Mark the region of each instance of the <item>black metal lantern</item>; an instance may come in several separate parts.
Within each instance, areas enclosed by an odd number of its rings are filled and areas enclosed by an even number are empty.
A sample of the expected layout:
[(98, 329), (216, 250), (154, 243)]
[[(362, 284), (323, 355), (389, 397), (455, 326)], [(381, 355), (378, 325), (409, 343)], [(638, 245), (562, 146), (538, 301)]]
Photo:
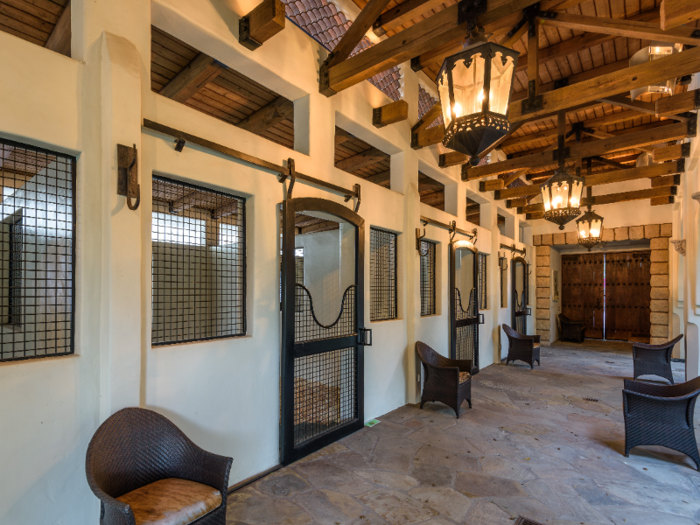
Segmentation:
[(587, 212), (580, 218), (576, 221), (578, 234), (578, 243), (586, 247), (590, 252), (592, 247), (600, 243), (602, 239), (603, 229), (603, 217), (592, 211), (590, 205)]
[(544, 218), (559, 225), (560, 230), (564, 230), (564, 225), (579, 215), (580, 211), (581, 196), (584, 182), (584, 178), (570, 173), (564, 167), (560, 167), (550, 179), (542, 185), (541, 192), (544, 205)]
[(437, 79), (439, 96), (442, 107), (445, 130), (443, 144), (447, 147), (470, 156), (472, 164), (478, 164), (480, 154), (509, 131), (510, 125), (507, 116), (514, 75), (514, 68), (520, 53), (516, 51), (482, 39), (466, 47), (463, 51), (445, 59)]

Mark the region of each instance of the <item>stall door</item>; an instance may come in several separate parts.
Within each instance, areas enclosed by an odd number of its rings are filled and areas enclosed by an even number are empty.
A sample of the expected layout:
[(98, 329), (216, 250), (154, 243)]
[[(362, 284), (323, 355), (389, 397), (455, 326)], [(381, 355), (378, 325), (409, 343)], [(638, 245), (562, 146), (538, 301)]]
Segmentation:
[(452, 359), (471, 359), (473, 367), (478, 369), (479, 363), (478, 349), (480, 316), (478, 309), (478, 275), (477, 252), (471, 243), (461, 240), (450, 243), (450, 353)]
[(586, 325), (586, 337), (603, 339), (605, 264), (604, 254), (600, 253), (590, 254), (562, 255), (562, 282), (561, 299), (562, 313), (571, 319), (584, 321)]
[(511, 278), (512, 288), (512, 299), (511, 303), (512, 319), (511, 319), (513, 328), (523, 335), (526, 335), (527, 329), (527, 318), (531, 311), (528, 307), (529, 266), (525, 259), (521, 257), (517, 257), (512, 260), (511, 267), (512, 274)]
[(650, 338), (650, 296), (651, 292), (650, 251), (641, 252), (611, 253), (605, 256), (606, 277), (605, 298), (605, 339), (641, 342), (648, 342)]
[(363, 266), (357, 261), (363, 261), (364, 220), (345, 206), (323, 199), (303, 198), (287, 200), (283, 205), (282, 272), (281, 424), (280, 433), (281, 462), (286, 465), (361, 428), (363, 424), (363, 350), (368, 334), (363, 328)]

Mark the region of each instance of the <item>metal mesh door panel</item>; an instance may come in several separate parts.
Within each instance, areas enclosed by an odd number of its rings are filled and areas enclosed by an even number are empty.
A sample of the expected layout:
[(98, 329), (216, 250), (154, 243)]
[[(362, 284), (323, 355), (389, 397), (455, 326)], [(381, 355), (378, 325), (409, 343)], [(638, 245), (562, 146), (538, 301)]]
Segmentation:
[(336, 428), (357, 418), (356, 375), (356, 348), (345, 348), (327, 352), (294, 358), (294, 442), (295, 446)]
[(488, 308), (487, 301), (487, 278), (488, 254), (478, 253), (478, 278), (479, 300), (479, 310), (485, 310)]
[(339, 314), (335, 321), (329, 325), (323, 325), (318, 321), (314, 311), (313, 302), (309, 290), (302, 285), (296, 283), (295, 288), (295, 343), (300, 343), (347, 336), (356, 334), (355, 297), (356, 285), (349, 286), (344, 293)]

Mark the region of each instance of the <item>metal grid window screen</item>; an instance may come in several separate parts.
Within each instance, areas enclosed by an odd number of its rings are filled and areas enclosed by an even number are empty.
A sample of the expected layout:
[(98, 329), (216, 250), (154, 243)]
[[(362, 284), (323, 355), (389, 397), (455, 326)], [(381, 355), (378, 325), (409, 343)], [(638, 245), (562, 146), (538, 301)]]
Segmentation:
[(420, 248), (420, 283), (421, 305), (421, 316), (435, 315), (436, 311), (436, 288), (435, 284), (436, 276), (436, 244), (428, 241), (421, 241)]
[(156, 345), (244, 335), (246, 331), (245, 316), (246, 277), (245, 256), (245, 200), (236, 196), (161, 177), (153, 176), (152, 249), (152, 344)]
[(370, 232), (370, 321), (397, 319), (397, 234), (371, 227)]
[(0, 205), (0, 334), (0, 361), (16, 360), (70, 354), (74, 352), (73, 338), (74, 320), (75, 188), (75, 158), (10, 141), (0, 140), (0, 168), (3, 178), (2, 201)]
[(488, 308), (487, 303), (487, 278), (488, 258), (488, 254), (480, 253), (478, 255), (478, 278), (479, 300), (479, 310), (485, 310)]

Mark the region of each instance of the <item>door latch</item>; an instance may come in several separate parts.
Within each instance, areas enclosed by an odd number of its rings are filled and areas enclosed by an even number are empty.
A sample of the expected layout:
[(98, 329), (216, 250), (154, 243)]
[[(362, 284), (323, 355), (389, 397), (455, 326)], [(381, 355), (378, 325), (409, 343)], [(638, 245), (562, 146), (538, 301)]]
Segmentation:
[(358, 344), (365, 346), (372, 346), (372, 329), (358, 329)]
[(478, 315), (478, 324), (480, 325), (484, 324), (484, 314), (480, 313)]

